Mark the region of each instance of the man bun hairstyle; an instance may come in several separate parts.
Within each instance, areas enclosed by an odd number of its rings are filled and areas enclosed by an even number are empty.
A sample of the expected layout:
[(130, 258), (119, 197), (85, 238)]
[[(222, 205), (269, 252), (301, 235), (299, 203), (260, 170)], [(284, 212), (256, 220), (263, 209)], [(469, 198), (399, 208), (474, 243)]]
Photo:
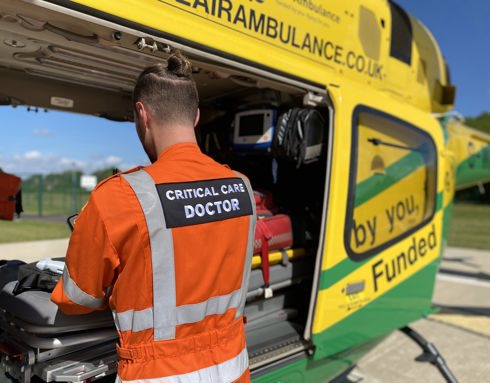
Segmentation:
[(186, 57), (179, 53), (175, 53), (167, 58), (167, 65), (159, 64), (153, 65), (143, 70), (137, 80), (133, 93), (133, 109), (138, 101), (143, 103), (149, 110), (152, 117), (160, 122), (164, 124), (171, 123), (194, 123), (196, 116), (199, 102), (197, 89), (195, 82), (192, 78), (192, 65)]
[(190, 62), (187, 58), (180, 54), (174, 54), (169, 57), (167, 61), (167, 70), (178, 77), (191, 78), (192, 70), (192, 66)]

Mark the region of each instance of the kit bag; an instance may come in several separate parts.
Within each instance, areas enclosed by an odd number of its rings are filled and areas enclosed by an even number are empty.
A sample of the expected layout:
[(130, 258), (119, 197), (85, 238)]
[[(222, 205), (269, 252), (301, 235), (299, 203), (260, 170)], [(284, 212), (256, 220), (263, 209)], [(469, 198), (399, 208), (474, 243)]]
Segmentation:
[(12, 293), (16, 295), (26, 291), (36, 290), (52, 292), (61, 276), (60, 274), (47, 270), (39, 270), (36, 266), (37, 262), (23, 265), (18, 268), (18, 273), (17, 277), (18, 281)]
[(270, 251), (292, 247), (293, 243), (293, 233), (291, 221), (289, 216), (284, 214), (278, 214), (276, 215), (257, 220), (254, 242), (254, 254), (260, 254), (261, 258), (261, 265), (265, 288), (269, 287), (270, 278), (269, 273), (269, 255)]
[(286, 160), (295, 163), (297, 168), (305, 164), (317, 161), (321, 156), (323, 147), (324, 133), (327, 127), (326, 122), (319, 111), (315, 109), (297, 108), (293, 108), (279, 116), (276, 124), (272, 146), (272, 153), (275, 158), (279, 160)]
[(277, 213), (278, 209), (274, 202), (272, 192), (265, 190), (253, 190), (256, 207), (256, 212), (257, 216), (262, 217), (266, 217), (271, 216), (276, 213)]

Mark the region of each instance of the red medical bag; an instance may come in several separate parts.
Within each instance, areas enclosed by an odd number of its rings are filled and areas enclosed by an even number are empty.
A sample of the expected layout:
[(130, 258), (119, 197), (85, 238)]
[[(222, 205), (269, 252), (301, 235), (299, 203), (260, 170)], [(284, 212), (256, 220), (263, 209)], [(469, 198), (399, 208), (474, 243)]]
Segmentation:
[(254, 242), (254, 254), (260, 253), (262, 264), (262, 269), (265, 286), (269, 286), (269, 251), (287, 248), (293, 246), (293, 233), (291, 221), (289, 216), (284, 214), (278, 214), (272, 216), (257, 220)]
[(266, 216), (270, 216), (277, 212), (277, 208), (274, 203), (272, 194), (270, 191), (260, 190), (254, 190), (254, 200), (255, 198), (257, 216), (261, 217)]

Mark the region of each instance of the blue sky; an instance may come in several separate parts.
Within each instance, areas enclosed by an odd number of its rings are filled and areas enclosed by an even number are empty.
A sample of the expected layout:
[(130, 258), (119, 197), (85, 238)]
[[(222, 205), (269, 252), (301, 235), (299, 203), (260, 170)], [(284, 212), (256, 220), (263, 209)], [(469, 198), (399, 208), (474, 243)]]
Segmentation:
[[(100, 118), (53, 111), (36, 113), (27, 111), (26, 107), (0, 107), (0, 113), (3, 123), (0, 129), (0, 167), (5, 170), (25, 177), (34, 173), (47, 173), (73, 169), (78, 169), (88, 173), (103, 168), (116, 166), (122, 169), (130, 168), (138, 164), (146, 164), (148, 160), (139, 143), (133, 124), (113, 122)], [(443, 1), (417, 0), (397, 0), (399, 4), (425, 24), (437, 40), (449, 64), (453, 83), (457, 86), (456, 109), (466, 116), (475, 116), (484, 111), (490, 111), (490, 42), (490, 0), (447, 0)]]
[(0, 130), (0, 166), (5, 171), (24, 177), (34, 173), (48, 173), (74, 169), (81, 170), (87, 174), (97, 170), (109, 167), (130, 168), (140, 164), (147, 164), (148, 160), (140, 144), (133, 123), (117, 123), (101, 118), (70, 113), (51, 111), (28, 112), (26, 107), (0, 107), (0, 113), (4, 122)]

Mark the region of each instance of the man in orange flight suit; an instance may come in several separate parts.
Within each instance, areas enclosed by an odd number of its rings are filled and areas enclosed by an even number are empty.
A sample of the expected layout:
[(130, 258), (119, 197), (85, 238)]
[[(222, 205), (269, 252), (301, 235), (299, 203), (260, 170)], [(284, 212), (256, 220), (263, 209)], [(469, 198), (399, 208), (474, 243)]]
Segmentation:
[(168, 58), (168, 66), (157, 65), (146, 69), (139, 77), (133, 95), (135, 121), (138, 134), (152, 164), (111, 177), (98, 185), (78, 219), (69, 244), (64, 273), (51, 298), (66, 314), (82, 314), (111, 307), (120, 339), (117, 349), (120, 358), (117, 382), (207, 383), (250, 382), (245, 338), (243, 313), (251, 264), (256, 217), (252, 190), (246, 178), (202, 154), (196, 143), (194, 129), (199, 117), (197, 88), (191, 77), (191, 64), (179, 54)]

